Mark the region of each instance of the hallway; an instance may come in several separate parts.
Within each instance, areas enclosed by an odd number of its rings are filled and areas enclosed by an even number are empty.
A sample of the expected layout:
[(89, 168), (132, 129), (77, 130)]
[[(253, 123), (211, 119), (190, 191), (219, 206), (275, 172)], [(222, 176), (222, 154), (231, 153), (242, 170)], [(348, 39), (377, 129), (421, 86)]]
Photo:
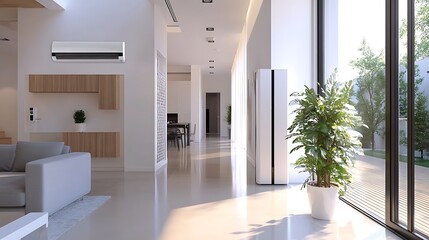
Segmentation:
[(265, 239), (269, 240), (286, 239), (398, 239), (396, 236), (341, 202), (336, 222), (319, 221), (310, 217), (305, 191), (301, 191), (299, 185), (279, 186), (264, 186), (256, 185), (254, 179), (254, 168), (248, 164), (244, 154), (231, 150), (229, 139), (209, 138), (200, 143), (192, 143), (190, 147), (179, 150), (171, 146), (168, 153), (169, 163), (167, 168), (162, 169), (155, 174), (147, 173), (93, 172), (93, 189), (90, 195), (112, 195), (109, 201), (60, 238), (61, 240), (82, 239), (137, 239), (188, 240)]

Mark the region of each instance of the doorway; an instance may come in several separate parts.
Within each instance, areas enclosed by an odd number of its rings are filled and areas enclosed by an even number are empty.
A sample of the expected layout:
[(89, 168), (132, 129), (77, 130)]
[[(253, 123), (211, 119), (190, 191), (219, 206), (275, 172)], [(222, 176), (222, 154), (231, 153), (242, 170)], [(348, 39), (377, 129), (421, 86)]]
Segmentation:
[(220, 134), (220, 93), (218, 92), (216, 93), (206, 93), (206, 134), (208, 135), (215, 136), (219, 136)]

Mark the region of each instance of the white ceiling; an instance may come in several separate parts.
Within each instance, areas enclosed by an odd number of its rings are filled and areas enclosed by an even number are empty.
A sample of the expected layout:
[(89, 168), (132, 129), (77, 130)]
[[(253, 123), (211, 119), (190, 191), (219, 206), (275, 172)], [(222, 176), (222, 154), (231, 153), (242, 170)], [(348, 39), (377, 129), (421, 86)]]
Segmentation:
[[(204, 78), (216, 79), (218, 77), (224, 78), (229, 76), (241, 33), (243, 28), (250, 0), (213, 0), (213, 3), (202, 3), (202, 0), (170, 0), (172, 6), (179, 23), (170, 22), (169, 24), (177, 24), (181, 27), (181, 32), (175, 33), (168, 33), (168, 65), (201, 65)], [(206, 37), (215, 37), (215, 43), (207, 43)], [(165, 0), (159, 0), (158, 3), (166, 10)], [(205, 27), (215, 27), (215, 32), (207, 32)], [(214, 65), (207, 62), (211, 59), (215, 60)], [(213, 69), (209, 69), (210, 64), (216, 67)], [(208, 74), (213, 71), (213, 75)]]
[[(168, 33), (168, 65), (176, 65), (180, 66), (187, 65), (201, 65), (202, 69), (203, 77), (212, 79), (229, 77), (230, 72), (234, 56), (237, 49), (239, 39), (244, 23), (248, 7), (250, 0), (213, 0), (213, 3), (202, 3), (202, 0), (170, 0), (174, 11), (179, 23), (174, 23), (166, 7), (165, 0), (154, 0), (155, 3), (159, 5), (167, 19), (171, 21), (168, 25), (179, 25), (182, 32), (174, 33)], [(11, 41), (2, 43), (3, 47), (9, 48), (11, 44), (16, 44), (16, 9), (1, 8), (0, 11), (0, 37), (8, 37)], [(215, 37), (215, 43), (207, 43), (206, 37)], [(215, 27), (215, 32), (207, 32), (205, 27)], [(212, 64), (208, 62), (211, 59), (216, 61)], [(214, 69), (209, 69), (210, 64), (214, 66)], [(211, 70), (215, 73), (210, 75)]]

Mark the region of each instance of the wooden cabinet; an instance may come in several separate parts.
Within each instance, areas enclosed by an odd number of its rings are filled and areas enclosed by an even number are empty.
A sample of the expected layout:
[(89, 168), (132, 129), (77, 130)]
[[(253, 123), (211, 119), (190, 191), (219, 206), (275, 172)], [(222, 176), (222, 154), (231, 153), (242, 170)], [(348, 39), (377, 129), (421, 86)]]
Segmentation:
[(122, 75), (72, 75), (74, 74), (60, 75), (56, 74), (50, 75), (44, 74), (46, 75), (29, 75), (29, 92), (36, 93), (99, 93), (99, 109), (119, 109), (120, 103), (120, 82), (122, 78)]
[(119, 94), (120, 82), (121, 76), (117, 75), (100, 75), (99, 78), (99, 108), (102, 109), (119, 109)]
[(99, 79), (98, 75), (29, 75), (29, 91), (35, 93), (99, 93)]
[(119, 132), (63, 132), (63, 140), (65, 144), (70, 146), (73, 152), (90, 152), (93, 158), (102, 157), (120, 157), (120, 136)]

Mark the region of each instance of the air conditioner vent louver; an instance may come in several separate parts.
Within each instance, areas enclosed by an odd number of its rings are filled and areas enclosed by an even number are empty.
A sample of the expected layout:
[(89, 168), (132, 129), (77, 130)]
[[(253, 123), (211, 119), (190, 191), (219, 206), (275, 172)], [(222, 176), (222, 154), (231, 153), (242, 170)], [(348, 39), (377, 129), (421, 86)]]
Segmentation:
[(54, 41), (52, 44), (52, 58), (54, 61), (85, 62), (125, 62), (125, 42), (62, 42)]
[(88, 60), (92, 59), (97, 60), (115, 60), (123, 56), (123, 54), (121, 53), (94, 53), (90, 54), (86, 53), (52, 53), (52, 56), (56, 58), (58, 60)]

